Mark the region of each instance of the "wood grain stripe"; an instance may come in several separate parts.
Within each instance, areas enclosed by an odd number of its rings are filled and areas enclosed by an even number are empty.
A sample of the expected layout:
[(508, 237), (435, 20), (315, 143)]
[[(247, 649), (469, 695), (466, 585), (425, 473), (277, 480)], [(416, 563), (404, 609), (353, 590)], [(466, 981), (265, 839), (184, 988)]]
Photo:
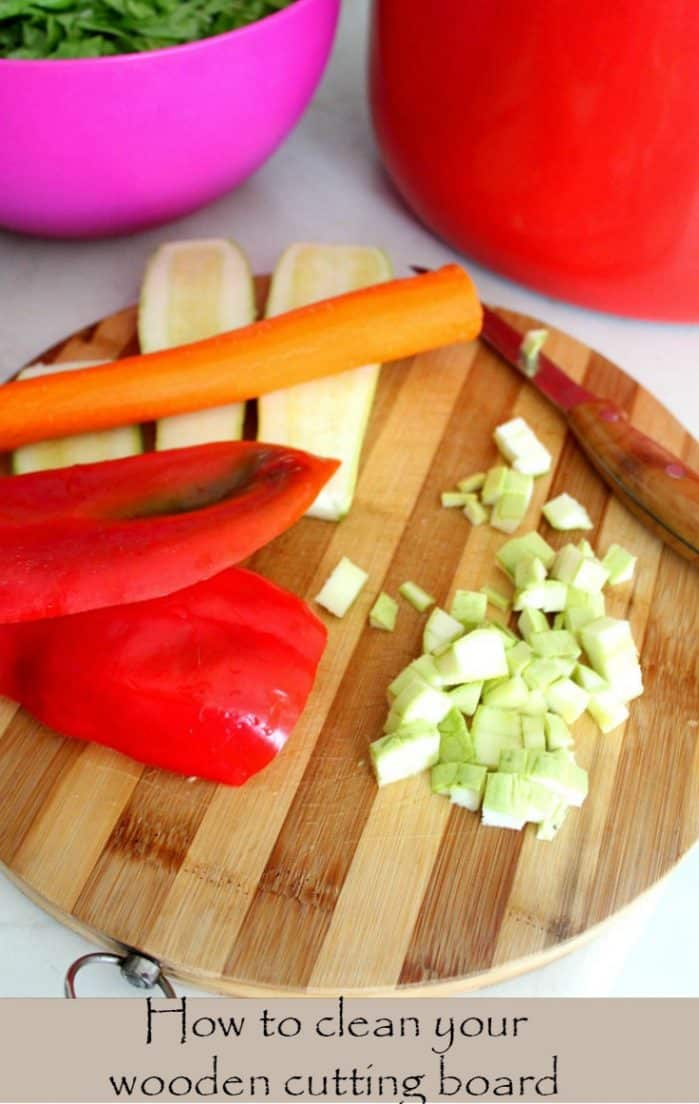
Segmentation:
[[(115, 824), (132, 794), (142, 772), (141, 765), (103, 746), (91, 744), (84, 748), (52, 787), (14, 857), (13, 868), (18, 875), (30, 882), (39, 894), (49, 894), (57, 906), (68, 910), (73, 906), (107, 843)], [(50, 846), (54, 835), (62, 840), (64, 851), (59, 851)], [(65, 862), (65, 853), (71, 856), (71, 862)]]
[[(0, 859), (10, 866), (33, 821), (43, 806), (47, 794), (78, 757), (83, 748), (76, 742), (66, 739), (47, 729), (23, 711), (18, 711), (11, 719), (0, 740), (0, 751), (3, 767), (0, 773), (0, 809), (12, 810), (12, 816), (0, 816)], [(36, 745), (41, 738), (42, 755), (36, 755)]]
[(125, 944), (140, 947), (144, 936), (156, 919), (215, 790), (214, 785), (200, 780), (189, 780), (146, 767), (114, 827), (74, 906), (75, 917), (101, 931), (108, 925), (110, 935)]

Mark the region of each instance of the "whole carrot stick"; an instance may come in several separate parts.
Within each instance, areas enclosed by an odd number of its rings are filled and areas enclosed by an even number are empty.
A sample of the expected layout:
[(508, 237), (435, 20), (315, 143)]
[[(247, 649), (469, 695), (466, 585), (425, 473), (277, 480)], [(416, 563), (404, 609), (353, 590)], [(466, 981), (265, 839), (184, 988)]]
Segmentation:
[(379, 363), (413, 355), (441, 345), (474, 338), (480, 332), (482, 313), (475, 286), (466, 272), (458, 265), (449, 265), (428, 274), (387, 282), (329, 299), (195, 343), (67, 373), (56, 373), (0, 386), (0, 450), (80, 432), (158, 419), (170, 415), (244, 400), (305, 381), (331, 375), (367, 363)]

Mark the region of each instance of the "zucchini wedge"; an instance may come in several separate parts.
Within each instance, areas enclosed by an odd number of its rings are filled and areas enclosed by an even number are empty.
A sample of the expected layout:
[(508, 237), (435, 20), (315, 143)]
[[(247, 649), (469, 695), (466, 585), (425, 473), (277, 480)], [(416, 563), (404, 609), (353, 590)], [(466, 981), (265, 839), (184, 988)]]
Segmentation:
[[(139, 426), (126, 426), (113, 429), (84, 433), (25, 445), (12, 452), (11, 463), (13, 474), (21, 474), (113, 459), (119, 459), (142, 452), (142, 438)], [(53, 373), (81, 369), (104, 363), (103, 359), (88, 361), (45, 364), (37, 363), (21, 371), (16, 378), (23, 380)]]
[[(204, 239), (169, 243), (159, 247), (149, 261), (142, 286), (138, 314), (138, 328), (141, 350), (147, 353), (194, 342), (249, 324), (255, 320), (255, 300), (252, 273), (246, 256), (236, 243), (224, 239)], [(161, 450), (219, 441), (236, 440), (242, 438), (245, 409), (245, 403), (237, 403), (163, 418), (156, 423), (155, 448)]]
[[(261, 397), (258, 402), (258, 439), (272, 443), (284, 444), (341, 460), (341, 466), (322, 490), (308, 513), (312, 516), (335, 521), (347, 514), (352, 504), (357, 478), (362, 445), (376, 390), (380, 366), (373, 364), (359, 367), (338, 375), (299, 385)], [(391, 279), (393, 269), (386, 255), (376, 248), (354, 246), (296, 243), (283, 253), (274, 272), (266, 312), (268, 317), (330, 297)]]

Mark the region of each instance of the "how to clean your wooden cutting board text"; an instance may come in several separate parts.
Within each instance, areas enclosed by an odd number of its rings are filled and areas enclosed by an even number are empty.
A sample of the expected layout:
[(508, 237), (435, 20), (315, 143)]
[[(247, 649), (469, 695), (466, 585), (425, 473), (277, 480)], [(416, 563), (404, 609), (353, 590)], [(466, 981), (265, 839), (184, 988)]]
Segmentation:
[[(677, 1000), (583, 1000), (345, 999), (159, 999), (50, 1001), (0, 1001), (0, 1028), (6, 1042), (1, 1101), (91, 1101), (146, 1100), (331, 1101), (394, 1102), (402, 1104), (500, 1099), (604, 1102), (696, 1101), (692, 1037), (698, 1002)], [(36, 1062), (36, 1045), (40, 1040), (42, 1061)]]

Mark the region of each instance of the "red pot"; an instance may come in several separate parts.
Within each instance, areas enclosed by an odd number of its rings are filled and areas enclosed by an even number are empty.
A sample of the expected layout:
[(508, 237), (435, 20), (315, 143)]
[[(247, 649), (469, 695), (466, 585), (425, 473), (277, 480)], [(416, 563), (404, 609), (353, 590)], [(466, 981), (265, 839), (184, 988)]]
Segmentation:
[(496, 270), (557, 297), (622, 314), (678, 321), (699, 320), (699, 0), (475, 0), (374, 0), (369, 82), (374, 124), (384, 162), (404, 198), (426, 224), (455, 247)]

